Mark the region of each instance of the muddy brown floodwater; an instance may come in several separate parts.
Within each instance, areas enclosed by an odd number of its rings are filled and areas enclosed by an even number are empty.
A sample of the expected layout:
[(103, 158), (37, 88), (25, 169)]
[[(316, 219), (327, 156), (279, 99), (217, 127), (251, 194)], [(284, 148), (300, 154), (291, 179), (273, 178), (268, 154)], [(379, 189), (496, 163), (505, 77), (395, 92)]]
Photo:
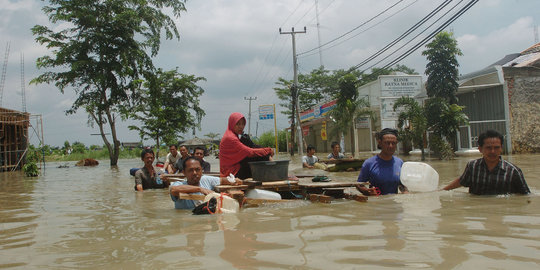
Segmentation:
[[(395, 268), (476, 269), (540, 269), (540, 155), (513, 155), (506, 158), (521, 167), (532, 192), (530, 196), (470, 196), (465, 188), (449, 191), (371, 197), (367, 203), (339, 200), (326, 205), (301, 201), (277, 205), (243, 209), (240, 213), (225, 215), (193, 216), (190, 211), (176, 210), (166, 190), (134, 191), (129, 169), (142, 164), (140, 160), (120, 160), (119, 165), (111, 169), (104, 160), (98, 167), (75, 167), (72, 161), (69, 168), (56, 168), (65, 163), (47, 163), (45, 174), (35, 178), (24, 177), (21, 172), (0, 172), (0, 268), (39, 269), (80, 268), (103, 269), (262, 269), (288, 268), (301, 269), (372, 269)], [(440, 173), (440, 188), (460, 175), (470, 156), (446, 162), (432, 160), (426, 161)], [(359, 172), (327, 173), (334, 180), (355, 181)], [(314, 173), (300, 168), (299, 158), (295, 157), (290, 166), (293, 172)], [(210, 158), (213, 170), (217, 170), (218, 161)], [(415, 158), (401, 157), (408, 161)]]

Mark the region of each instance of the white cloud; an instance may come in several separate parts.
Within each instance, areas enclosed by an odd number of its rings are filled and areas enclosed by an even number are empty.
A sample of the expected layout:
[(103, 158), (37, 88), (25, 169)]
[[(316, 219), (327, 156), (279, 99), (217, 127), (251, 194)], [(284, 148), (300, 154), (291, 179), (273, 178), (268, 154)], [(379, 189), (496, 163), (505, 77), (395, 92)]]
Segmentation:
[[(206, 77), (208, 81), (200, 84), (206, 91), (200, 102), (206, 112), (201, 131), (196, 131), (199, 137), (210, 132), (224, 133), (229, 114), (237, 110), (247, 115), (248, 103), (243, 96), (257, 96), (257, 100), (252, 102), (252, 112), (261, 104), (279, 103), (272, 88), (279, 77), (292, 79), (291, 36), (278, 34), (279, 27), (288, 32), (292, 26), (297, 30), (307, 27), (307, 33), (297, 35), (297, 53), (316, 47), (318, 43), (313, 1), (259, 0), (206, 0), (202, 1), (187, 1), (186, 10), (177, 21), (181, 36), (180, 40), (163, 41), (160, 53), (155, 60), (156, 65), (165, 69), (179, 68), (180, 72)], [(521, 51), (533, 44), (532, 26), (540, 20), (538, 0), (491, 0), (479, 2), (452, 25), (464, 56), (459, 58), (462, 73), (471, 72), (488, 65), (507, 54)], [(41, 8), (44, 2), (32, 0), (14, 1), (0, 0), (0, 56), (2, 61), (6, 42), (10, 40), (12, 47), (3, 99), (5, 107), (19, 109), (21, 104), (19, 55), (22, 51), (25, 56), (26, 82), (45, 70), (36, 70), (35, 63), (37, 58), (48, 53), (47, 49), (35, 43), (29, 28), (37, 24), (50, 25)], [(44, 114), (45, 142), (59, 146), (66, 140), (78, 140), (88, 144), (102, 144), (99, 137), (89, 135), (98, 131), (86, 126), (87, 115), (83, 112), (65, 117), (64, 111), (71, 106), (75, 94), (68, 89), (63, 96), (54, 85), (27, 85), (27, 106), (32, 113)], [(323, 51), (323, 62), (327, 69), (345, 69), (357, 64), (381, 48), (406, 30), (436, 6), (441, 1), (420, 0), (402, 12), (344, 43), (331, 49)], [(390, 0), (378, 1), (319, 0), (319, 4), (322, 44), (359, 25), (395, 2)], [(423, 73), (426, 59), (419, 54), (422, 48), (401, 62)], [(319, 54), (301, 58), (298, 63), (302, 72), (308, 72), (319, 65)], [(127, 130), (128, 123), (119, 123), (120, 141), (136, 141), (138, 137), (136, 133)], [(287, 121), (278, 112), (278, 126), (288, 126)], [(252, 115), (252, 134), (255, 130), (256, 116)], [(260, 128), (264, 129), (268, 123), (260, 122)], [(409, 0), (399, 6), (414, 2)]]

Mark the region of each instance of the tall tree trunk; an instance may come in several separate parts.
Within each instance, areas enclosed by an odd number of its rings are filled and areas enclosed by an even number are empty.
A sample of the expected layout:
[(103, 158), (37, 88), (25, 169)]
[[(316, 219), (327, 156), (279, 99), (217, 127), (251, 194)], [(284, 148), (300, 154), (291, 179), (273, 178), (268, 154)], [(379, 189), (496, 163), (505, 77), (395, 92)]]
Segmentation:
[(159, 161), (159, 157), (160, 145), (159, 135), (157, 135), (155, 139), (156, 141), (157, 148), (156, 155), (156, 161)]
[(117, 138), (117, 136), (115, 124), (115, 118), (110, 112), (107, 107), (106, 112), (106, 113), (111, 131), (111, 135), (113, 140), (113, 153), (109, 152), (110, 160), (110, 165), (112, 166), (116, 166), (118, 162), (120, 150), (120, 142)]
[(105, 133), (103, 123), (103, 116), (90, 111), (88, 111), (88, 112), (96, 123), (97, 123), (99, 128), (102, 139), (104, 142), (108, 150), (110, 159), (111, 161), (111, 166), (117, 165), (117, 162), (118, 158), (115, 159), (113, 165), (114, 148), (115, 148), (109, 141), (105, 135)]

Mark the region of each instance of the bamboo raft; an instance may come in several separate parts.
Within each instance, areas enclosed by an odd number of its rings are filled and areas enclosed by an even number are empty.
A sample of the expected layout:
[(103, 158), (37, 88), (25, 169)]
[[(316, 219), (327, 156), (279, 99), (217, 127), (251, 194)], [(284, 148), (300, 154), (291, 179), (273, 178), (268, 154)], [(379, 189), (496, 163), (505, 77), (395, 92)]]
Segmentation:
[[(327, 182), (311, 182), (312, 175), (297, 175), (298, 180), (285, 180), (266, 182), (254, 181), (251, 179), (244, 180), (242, 185), (220, 185), (216, 187), (216, 191), (226, 193), (235, 199), (241, 204), (248, 204), (257, 205), (269, 203), (288, 202), (300, 199), (309, 200), (313, 202), (328, 203), (337, 199), (346, 199), (364, 202), (368, 200), (367, 196), (345, 192), (345, 189), (357, 186), (357, 182), (339, 182), (335, 181)], [(279, 200), (253, 199), (244, 197), (245, 192), (253, 188), (264, 190), (273, 191), (279, 193), (283, 199)], [(165, 174), (160, 177), (171, 182), (183, 180), (183, 175), (179, 174)], [(181, 194), (180, 199), (190, 199), (199, 200), (205, 196), (203, 195)], [(219, 176), (219, 173), (210, 173), (205, 175)]]

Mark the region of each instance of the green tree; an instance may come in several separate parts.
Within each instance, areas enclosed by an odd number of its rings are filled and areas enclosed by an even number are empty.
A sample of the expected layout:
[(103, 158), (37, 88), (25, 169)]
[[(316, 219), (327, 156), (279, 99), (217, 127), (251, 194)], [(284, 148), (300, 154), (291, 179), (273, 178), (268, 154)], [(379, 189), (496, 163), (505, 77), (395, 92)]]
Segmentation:
[(425, 107), (427, 123), (433, 133), (431, 142), (430, 143), (434, 148), (433, 150), (438, 154), (441, 159), (447, 159), (453, 157), (453, 152), (451, 144), (449, 142), (455, 141), (456, 135), (456, 131), (458, 130), (460, 125), (468, 125), (468, 117), (463, 111), (464, 107), (456, 104), (449, 104), (444, 98), (431, 98), (426, 101)]
[[(254, 142), (259, 145), (264, 147), (268, 147), (275, 148), (275, 132), (273, 131), (267, 131), (260, 135)], [(279, 132), (278, 130), (278, 146), (279, 150), (277, 151), (281, 151), (283, 152), (287, 151), (287, 134), (289, 133), (284, 130), (280, 130)]]
[(402, 141), (408, 141), (412, 142), (413, 146), (421, 150), (421, 160), (424, 161), (425, 159), (424, 143), (426, 139), (427, 124), (427, 120), (424, 108), (414, 99), (410, 97), (401, 97), (394, 103), (393, 110), (395, 111), (399, 108), (404, 109), (399, 113), (398, 120), (398, 126), (400, 133), (400, 137)]
[(461, 56), (462, 54), (461, 50), (457, 47), (457, 43), (452, 33), (444, 32), (440, 32), (430, 43), (426, 45), (427, 49), (421, 53), (426, 56), (428, 63), (426, 67), (425, 73), (428, 77), (426, 85), (426, 89), (428, 97), (438, 97), (443, 98), (450, 103), (457, 103), (456, 93), (459, 86), (458, 81), (458, 65), (457, 56)]
[(80, 142), (77, 141), (72, 144), (73, 153), (79, 153), (84, 154), (86, 150), (86, 148), (84, 144)]
[[(64, 26), (56, 32), (45, 26), (37, 25), (31, 28), (37, 42), (52, 50), (52, 56), (47, 55), (37, 58), (37, 68), (48, 68), (52, 70), (44, 73), (33, 79), (31, 83), (55, 83), (62, 93), (68, 88), (72, 87), (78, 96), (66, 114), (72, 114), (82, 108), (89, 114), (89, 125), (97, 124), (102, 138), (108, 150), (111, 165), (117, 165), (120, 149), (120, 141), (117, 136), (116, 120), (128, 118), (134, 101), (139, 100), (138, 91), (139, 80), (145, 75), (153, 73), (154, 68), (151, 57), (158, 54), (163, 30), (167, 39), (180, 38), (175, 22), (168, 14), (178, 18), (185, 9), (183, 0), (150, 0), (146, 1), (132, 0), (82, 1), (50, 0), (50, 5), (43, 8), (44, 13), (48, 15), (51, 23)], [(106, 136), (106, 127), (112, 138), (112, 144)]]
[(204, 136), (212, 140), (216, 140), (214, 139), (219, 138), (220, 134), (221, 133), (215, 133), (211, 132), (204, 135)]
[(369, 104), (365, 99), (358, 97), (357, 84), (358, 81), (356, 76), (352, 74), (347, 74), (340, 78), (339, 83), (339, 92), (335, 93), (336, 104), (335, 108), (330, 111), (329, 114), (330, 119), (334, 121), (334, 123), (330, 129), (330, 137), (341, 138), (348, 133), (353, 127), (351, 123), (354, 123), (355, 118), (370, 115)]
[[(167, 144), (176, 143), (181, 133), (184, 133), (200, 125), (200, 120), (205, 114), (203, 110), (199, 105), (199, 98), (205, 91), (196, 84), (206, 78), (178, 73), (177, 69), (164, 72), (159, 68), (154, 76), (148, 76), (150, 79), (144, 83), (143, 91), (141, 91), (141, 97), (140, 102), (131, 115), (133, 119), (139, 120), (143, 125), (138, 126), (132, 125), (128, 127), (132, 130), (137, 130), (142, 140), (149, 138), (155, 140), (156, 146), (160, 147), (160, 140), (164, 140)], [(158, 153), (155, 158), (159, 158)]]

